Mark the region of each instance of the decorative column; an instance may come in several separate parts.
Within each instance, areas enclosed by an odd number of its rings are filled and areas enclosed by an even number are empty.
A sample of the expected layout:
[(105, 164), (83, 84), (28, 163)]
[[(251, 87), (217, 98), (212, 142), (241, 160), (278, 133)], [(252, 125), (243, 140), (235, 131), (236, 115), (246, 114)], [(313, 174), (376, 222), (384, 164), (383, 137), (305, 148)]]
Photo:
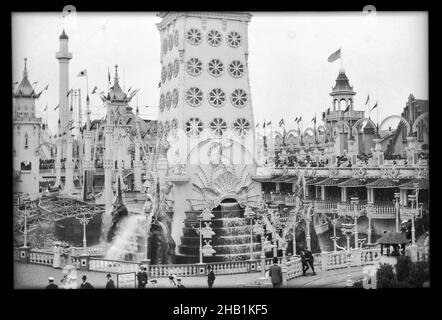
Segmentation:
[(141, 172), (142, 164), (140, 158), (140, 142), (138, 138), (136, 138), (135, 141), (135, 150), (134, 169), (134, 189), (137, 191), (141, 191), (142, 184), (141, 183)]
[(321, 200), (324, 201), (325, 201), (326, 197), (325, 186), (321, 186)]
[(74, 165), (72, 157), (73, 147), (73, 139), (70, 133), (70, 132), (67, 133), (66, 142), (67, 148), (66, 153), (67, 153), (66, 157), (65, 168), (65, 182), (64, 191), (69, 192), (73, 190), (74, 189), (73, 176)]
[(93, 134), (90, 130), (86, 130), (84, 133), (84, 144), (85, 148), (84, 157), (84, 164), (83, 169), (84, 171), (89, 170), (91, 170), (93, 167), (92, 159), (91, 154), (91, 150)]
[(380, 143), (380, 139), (373, 139), (373, 142), (375, 142), (375, 148), (373, 154), (374, 157), (376, 162), (376, 165), (379, 166), (383, 165), (384, 161), (384, 154), (382, 150), (382, 147)]
[(105, 130), (105, 146), (106, 146), (105, 150), (104, 161), (103, 165), (105, 173), (104, 189), (105, 209), (108, 213), (111, 208), (113, 199), (112, 182), (113, 161), (112, 138), (112, 133), (113, 131), (111, 125), (106, 125)]
[(60, 137), (57, 138), (56, 151), (56, 159), (55, 163), (56, 175), (56, 179), (55, 186), (60, 186), (61, 184), (61, 169), (62, 149), (62, 138)]
[(368, 216), (368, 232), (367, 230), (368, 236), (368, 244), (371, 244), (371, 236), (372, 232), (371, 225), (371, 218), (368, 214), (367, 218)]
[(354, 216), (354, 234), (355, 246), (356, 250), (358, 247), (359, 249), (358, 238), (357, 220), (359, 216), (357, 210), (357, 205), (359, 201), (359, 198), (357, 197), (351, 197), (351, 204), (353, 208), (352, 209)]
[(400, 193), (394, 193), (395, 200), (394, 201), (395, 205), (396, 221), (396, 232), (399, 232), (399, 213)]
[(342, 187), (341, 190), (341, 202), (346, 202), (347, 200), (347, 187)]

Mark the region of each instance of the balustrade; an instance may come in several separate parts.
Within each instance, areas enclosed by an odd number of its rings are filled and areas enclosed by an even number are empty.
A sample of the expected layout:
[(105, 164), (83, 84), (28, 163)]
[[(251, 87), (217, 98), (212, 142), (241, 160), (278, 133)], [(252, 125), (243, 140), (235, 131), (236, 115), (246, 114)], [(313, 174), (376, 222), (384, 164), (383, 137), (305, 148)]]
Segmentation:
[(52, 266), (53, 264), (53, 253), (43, 252), (45, 251), (32, 250), (30, 253), (30, 257), (29, 262), (35, 264), (49, 265)]
[(286, 195), (285, 198), (285, 204), (290, 206), (294, 206), (296, 203), (296, 198), (297, 197), (293, 196)]
[(277, 204), (284, 204), (285, 202), (285, 196), (279, 193), (275, 193), (271, 194), (271, 202)]
[(337, 214), (341, 216), (352, 216), (354, 217), (355, 215), (360, 216), (364, 215), (365, 211), (366, 204), (364, 203), (354, 204), (343, 202), (339, 203), (337, 203)]
[(106, 272), (118, 273), (127, 272), (137, 272), (139, 268), (139, 264), (134, 262), (123, 261), (113, 260), (109, 260), (94, 258), (89, 259), (89, 270), (93, 271)]
[(396, 216), (396, 209), (394, 205), (383, 205), (371, 204), (366, 206), (365, 210), (367, 215), (371, 218), (382, 219), (394, 219)]
[(333, 201), (327, 200), (324, 201), (320, 200), (316, 200), (318, 201), (314, 201), (314, 207), (316, 212), (335, 212), (337, 209), (337, 201)]

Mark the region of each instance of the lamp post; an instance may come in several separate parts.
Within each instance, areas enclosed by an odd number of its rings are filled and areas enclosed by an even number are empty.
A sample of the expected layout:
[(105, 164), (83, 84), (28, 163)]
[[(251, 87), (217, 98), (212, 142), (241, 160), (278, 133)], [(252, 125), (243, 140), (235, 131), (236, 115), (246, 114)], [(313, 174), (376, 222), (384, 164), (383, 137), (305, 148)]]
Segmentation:
[(309, 206), (307, 210), (304, 215), (304, 216), (306, 223), (306, 242), (308, 250), (311, 250), (311, 241), (310, 230), (310, 226), (311, 218), (314, 213), (310, 214), (310, 210), (313, 209), (312, 204), (310, 201), (306, 200), (303, 201), (307, 204), (309, 204)]
[(358, 216), (357, 209), (357, 205), (359, 202), (359, 198), (357, 197), (352, 197), (350, 198), (351, 202), (352, 207), (353, 206), (354, 221), (355, 229), (354, 234), (355, 240), (354, 238), (355, 244), (355, 248), (358, 248), (359, 244), (358, 243), (358, 236), (357, 221), (359, 214)]
[(86, 226), (89, 222), (92, 217), (90, 216), (86, 216), (86, 214), (84, 211), (82, 217), (78, 215), (75, 218), (82, 224), (83, 228), (83, 255), (87, 255), (87, 245), (86, 230)]
[(395, 204), (396, 222), (396, 232), (399, 232), (399, 205), (400, 193), (396, 192), (394, 195), (395, 201), (394, 199)]
[(296, 228), (299, 223), (298, 216), (297, 212), (293, 211), (290, 212), (293, 213), (293, 221), (292, 228), (293, 246), (293, 257), (297, 256), (296, 255)]
[(332, 222), (333, 226), (333, 237), (331, 237), (331, 240), (333, 240), (333, 244), (334, 252), (338, 251), (337, 250), (337, 240), (340, 238), (336, 236), (336, 225), (338, 221), (339, 218), (336, 218), (336, 215), (334, 214)]
[(347, 241), (346, 252), (347, 250), (347, 268), (348, 272), (347, 276), (346, 285), (347, 287), (351, 287), (353, 284), (353, 282), (351, 278), (350, 267), (351, 269), (351, 260), (352, 256), (350, 244), (350, 236), (353, 232), (353, 229), (354, 225), (350, 223), (342, 223), (341, 225), (341, 229), (345, 236)]
[(197, 228), (193, 225), (192, 224), (192, 228), (196, 230), (196, 231), (199, 236), (199, 264), (203, 264), (202, 244), (202, 235), (201, 230), (202, 226), (201, 225), (202, 219), (200, 218), (198, 219), (199, 223), (199, 227)]

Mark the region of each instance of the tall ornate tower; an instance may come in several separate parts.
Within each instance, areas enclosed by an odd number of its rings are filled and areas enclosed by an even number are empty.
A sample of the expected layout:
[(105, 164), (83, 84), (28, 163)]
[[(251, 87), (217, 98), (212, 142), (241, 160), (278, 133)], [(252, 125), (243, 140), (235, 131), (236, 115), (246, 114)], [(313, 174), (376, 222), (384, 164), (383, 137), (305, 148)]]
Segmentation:
[(256, 169), (254, 154), (254, 123), (249, 79), (248, 60), (248, 27), (251, 17), (250, 13), (192, 12), (168, 12), (157, 14), (163, 20), (157, 24), (161, 40), (161, 85), (159, 105), (159, 132), (167, 141), (160, 149), (167, 154), (168, 169), (166, 181), (173, 183), (174, 216), (172, 227), (172, 236), (176, 244), (180, 245), (186, 212), (217, 208), (226, 200), (237, 202), (241, 208), (256, 201), (260, 195), (259, 185), (250, 180)]
[(23, 78), (18, 88), (13, 94), (13, 168), (15, 176), (14, 183), (14, 192), (20, 192), (28, 194), (31, 200), (37, 199), (39, 192), (39, 150), (40, 140), (41, 118), (35, 117), (35, 102), (38, 97), (28, 79), (27, 60), (25, 59)]
[(61, 180), (61, 162), (62, 158), (65, 158), (65, 190), (68, 192), (74, 188), (73, 179), (73, 172), (74, 164), (72, 159), (73, 139), (70, 129), (72, 122), (72, 113), (69, 107), (69, 60), (72, 59), (72, 53), (69, 52), (68, 47), (68, 39), (69, 39), (64, 30), (63, 31), (59, 38), (59, 52), (56, 53), (56, 57), (59, 61), (59, 114), (57, 147), (56, 170), (56, 184), (59, 184)]

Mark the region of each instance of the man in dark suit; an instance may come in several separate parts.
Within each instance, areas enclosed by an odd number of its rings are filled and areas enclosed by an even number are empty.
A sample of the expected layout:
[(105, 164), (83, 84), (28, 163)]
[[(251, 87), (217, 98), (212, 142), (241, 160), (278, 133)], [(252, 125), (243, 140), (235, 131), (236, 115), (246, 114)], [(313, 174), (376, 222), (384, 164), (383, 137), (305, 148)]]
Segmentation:
[(145, 272), (146, 268), (142, 267), (140, 267), (140, 271), (137, 274), (138, 288), (143, 289), (144, 289), (147, 283), (148, 279), (147, 273)]
[(54, 285), (54, 278), (52, 277), (50, 277), (48, 278), (49, 284), (46, 288), (47, 289), (58, 289), (58, 287), (55, 283)]
[(212, 266), (208, 266), (207, 268), (209, 272), (208, 275), (208, 284), (209, 288), (212, 288), (214, 283), (215, 277), (215, 275), (211, 267)]
[(280, 287), (282, 283), (282, 272), (281, 268), (278, 264), (278, 258), (276, 257), (273, 258), (273, 263), (274, 263), (271, 267), (270, 265), (269, 276), (271, 277), (271, 281), (273, 285), (274, 289), (276, 287)]
[(115, 289), (115, 285), (113, 279), (112, 281), (111, 276), (110, 274), (106, 274), (108, 275), (106, 276), (108, 281), (107, 281), (106, 285), (106, 289)]
[(94, 288), (88, 281), (87, 283), (87, 279), (86, 275), (83, 275), (82, 277), (82, 281), (83, 281), (81, 285), (80, 286), (81, 289), (94, 289)]

